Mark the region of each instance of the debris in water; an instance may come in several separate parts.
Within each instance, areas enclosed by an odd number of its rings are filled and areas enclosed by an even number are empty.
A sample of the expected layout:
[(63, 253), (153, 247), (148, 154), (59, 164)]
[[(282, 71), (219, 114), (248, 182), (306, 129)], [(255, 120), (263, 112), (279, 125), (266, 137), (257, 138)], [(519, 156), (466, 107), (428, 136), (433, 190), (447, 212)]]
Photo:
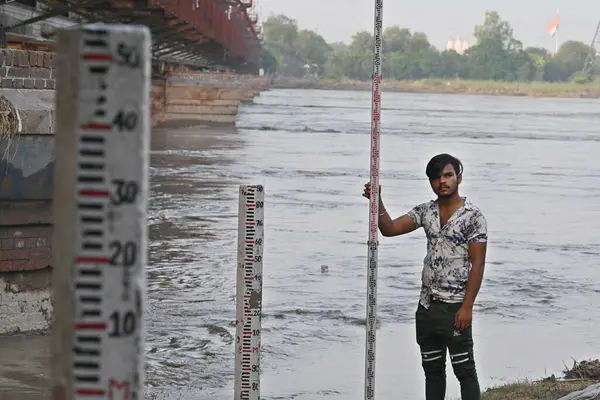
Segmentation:
[(221, 337), (226, 343), (232, 343), (234, 338), (233, 337), (229, 331), (225, 328), (217, 325), (211, 324), (207, 324), (203, 326), (207, 329), (209, 334), (213, 335), (217, 335)]
[(160, 363), (162, 364), (162, 365), (173, 368), (181, 368), (185, 366), (184, 364), (180, 363), (170, 362), (164, 361)]
[(0, 96), (0, 139), (9, 141), (14, 138), (21, 128), (21, 124), (20, 117), (18, 111), (12, 103), (4, 96)]
[(586, 360), (579, 362), (575, 360), (571, 369), (566, 368), (563, 372), (566, 379), (579, 379), (600, 380), (600, 360), (596, 359), (597, 360)]

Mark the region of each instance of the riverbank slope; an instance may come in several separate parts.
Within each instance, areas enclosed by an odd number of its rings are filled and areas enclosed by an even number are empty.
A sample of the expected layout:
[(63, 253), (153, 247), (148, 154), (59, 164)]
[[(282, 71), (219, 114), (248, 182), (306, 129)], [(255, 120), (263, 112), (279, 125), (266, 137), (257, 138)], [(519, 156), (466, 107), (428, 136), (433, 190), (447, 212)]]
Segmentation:
[(600, 360), (585, 360), (580, 362), (574, 361), (573, 368), (566, 368), (563, 372), (563, 378), (558, 378), (554, 375), (539, 380), (518, 382), (511, 383), (487, 389), (483, 394), (482, 400), (558, 400), (571, 393), (583, 390), (600, 382)]
[[(490, 81), (474, 81), (455, 79), (424, 79), (426, 80), (406, 81), (384, 80), (382, 84), (382, 90), (389, 92), (456, 94), (468, 94), (514, 96), (539, 97), (579, 98), (600, 98), (600, 81), (585, 83), (562, 82), (558, 83), (538, 82), (512, 82)], [(270, 88), (285, 89), (353, 90), (362, 91), (371, 91), (371, 81), (338, 80), (278, 77), (271, 79)]]

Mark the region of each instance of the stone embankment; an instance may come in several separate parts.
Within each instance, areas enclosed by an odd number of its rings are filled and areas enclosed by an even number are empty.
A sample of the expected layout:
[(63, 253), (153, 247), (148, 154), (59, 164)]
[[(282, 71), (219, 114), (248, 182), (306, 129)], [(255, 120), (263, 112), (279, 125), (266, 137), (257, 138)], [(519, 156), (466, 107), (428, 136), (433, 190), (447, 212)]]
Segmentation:
[[(5, 49), (0, 51), (0, 335), (48, 330), (52, 319), (51, 257), (52, 251), (52, 196), (54, 175), (54, 94), (56, 74), (54, 53)], [(252, 100), (265, 86), (265, 79), (253, 76), (186, 72), (172, 74), (165, 79), (153, 81), (151, 96), (152, 125), (180, 120), (188, 124), (214, 122), (234, 124), (240, 103)]]

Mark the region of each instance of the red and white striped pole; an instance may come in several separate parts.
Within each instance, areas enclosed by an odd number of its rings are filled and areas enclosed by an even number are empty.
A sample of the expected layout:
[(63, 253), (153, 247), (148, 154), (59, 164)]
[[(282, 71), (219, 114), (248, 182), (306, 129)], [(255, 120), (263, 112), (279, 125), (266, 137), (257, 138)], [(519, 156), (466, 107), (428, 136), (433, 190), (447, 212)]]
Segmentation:
[(379, 172), (380, 150), (381, 80), (382, 62), (381, 58), (382, 50), (382, 16), (383, 0), (375, 0), (374, 31), (374, 49), (372, 87), (371, 147), (370, 152), (370, 186), (371, 190), (369, 208), (368, 262), (367, 269), (366, 333), (365, 380), (365, 387), (364, 396), (365, 400), (374, 400), (375, 392), (376, 330), (377, 292), (378, 231), (379, 203)]

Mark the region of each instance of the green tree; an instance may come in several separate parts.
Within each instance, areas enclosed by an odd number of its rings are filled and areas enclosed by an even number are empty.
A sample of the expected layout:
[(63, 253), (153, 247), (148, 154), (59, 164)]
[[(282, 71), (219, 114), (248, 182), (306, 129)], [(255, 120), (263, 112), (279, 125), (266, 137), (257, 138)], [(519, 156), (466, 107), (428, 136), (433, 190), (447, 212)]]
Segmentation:
[(331, 47), (327, 44), (323, 37), (312, 31), (308, 30), (299, 30), (296, 21), (284, 15), (276, 15), (268, 18), (263, 24), (264, 38), (265, 46), (273, 56), (277, 62), (279, 74), (299, 77), (305, 74), (305, 65), (312, 65), (316, 64), (319, 70), (323, 70), (325, 62), (327, 61), (328, 53), (332, 51)]
[(332, 50), (331, 46), (329, 46), (323, 37), (310, 30), (303, 30), (298, 33), (296, 44), (298, 56), (308, 64), (316, 64), (322, 67), (325, 63), (328, 55)]
[(343, 49), (345, 50), (334, 51), (330, 53), (326, 62), (324, 66), (324, 74), (327, 78), (334, 79), (340, 79), (348, 77), (349, 65), (349, 59), (347, 50)]
[(421, 32), (412, 32), (408, 29), (402, 28), (398, 26), (392, 26), (384, 29), (383, 38), (383, 66), (384, 76), (389, 76), (395, 79), (421, 79), (427, 77), (431, 77), (442, 76), (443, 63), (442, 63), (439, 52), (431, 46), (426, 34)]
[(298, 33), (298, 28), (297, 21), (284, 15), (270, 16), (263, 24), (264, 41), (270, 45), (275, 45), (278, 47), (286, 48), (289, 50), (293, 50), (297, 41)]
[(562, 81), (565, 74), (560, 63), (551, 58), (544, 66), (544, 70), (543, 74), (544, 78), (544, 81), (551, 82), (557, 82)]
[[(566, 81), (585, 82), (591, 80), (590, 76), (580, 73), (586, 58), (591, 50), (590, 46), (578, 41), (566, 41), (553, 57), (547, 49), (536, 47), (524, 47), (521, 41), (515, 38), (511, 25), (502, 19), (497, 11), (486, 11), (483, 22), (474, 27), (475, 44), (462, 55), (453, 50), (439, 50), (432, 46), (424, 32), (417, 32), (395, 25), (386, 28), (383, 33), (383, 75), (392, 79), (409, 80), (428, 78), (455, 78), (485, 80), (514, 81), (544, 80), (550, 82)], [(368, 31), (355, 32), (349, 44), (339, 42), (329, 44), (316, 32), (309, 30), (299, 30), (296, 21), (283, 15), (269, 17), (264, 25), (265, 50), (263, 54), (263, 64), (269, 73), (275, 70), (282, 75), (301, 76), (305, 73), (305, 65), (317, 65), (320, 73), (328, 78), (337, 79), (346, 78), (365, 81), (371, 80), (373, 64), (373, 35)], [(592, 73), (600, 73), (599, 67)]]
[(409, 51), (412, 38), (412, 35), (409, 29), (401, 28), (399, 26), (395, 25), (386, 28), (383, 33), (383, 51), (386, 53), (393, 53), (401, 51)]
[(553, 59), (559, 64), (562, 71), (561, 80), (567, 80), (575, 73), (581, 72), (587, 57), (591, 50), (590, 46), (578, 41), (574, 41), (570, 40), (563, 43), (556, 54), (554, 55)]
[(514, 33), (512, 28), (509, 23), (501, 19), (498, 12), (494, 11), (486, 11), (483, 25), (476, 25), (474, 29), (474, 35), (477, 40), (477, 44), (486, 41), (500, 42), (502, 44), (502, 48), (507, 51), (517, 51), (522, 49), (522, 43), (514, 38)]
[(468, 61), (468, 77), (472, 79), (481, 80), (510, 80), (509, 59), (509, 53), (503, 47), (503, 42), (492, 37), (488, 37), (481, 40), (467, 51)]
[(275, 59), (278, 66), (278, 72), (285, 75), (296, 76), (301, 76), (303, 73), (303, 68), (301, 63), (298, 59), (295, 51), (298, 34), (298, 29), (297, 22), (284, 15), (270, 16), (264, 23), (263, 27), (265, 47), (268, 49)]
[(464, 78), (468, 77), (469, 70), (468, 61), (468, 57), (464, 55), (459, 54), (454, 50), (445, 50), (440, 54), (440, 58), (442, 66), (443, 73), (441, 77), (450, 78)]
[(276, 72), (278, 68), (277, 60), (276, 59), (271, 52), (267, 48), (263, 48), (262, 50), (261, 59), (261, 63), (262, 67), (264, 70), (265, 74), (272, 74)]
[(543, 59), (547, 60), (551, 58), (552, 56), (548, 50), (544, 48), (538, 47), (526, 47), (525, 52), (531, 55), (535, 55)]
[(418, 52), (423, 52), (428, 50), (432, 47), (430, 43), (426, 34), (421, 32), (415, 32), (412, 37), (410, 43), (410, 51), (420, 53)]
[(502, 20), (496, 11), (486, 11), (485, 18), (483, 24), (475, 26), (474, 33), (477, 43), (467, 51), (469, 62), (469, 77), (473, 79), (486, 79), (511, 81), (519, 79), (528, 80), (533, 76), (534, 68), (530, 57), (524, 52), (522, 43), (514, 38), (512, 28), (508, 22)]
[(552, 57), (548, 50), (544, 48), (534, 47), (529, 47), (525, 49), (525, 53), (529, 56), (531, 67), (532, 75), (532, 79), (538, 81), (542, 81), (544, 78), (544, 72), (546, 64), (550, 61)]
[(371, 33), (367, 31), (359, 31), (352, 36), (352, 41), (347, 50), (346, 57), (347, 64), (345, 69), (347, 70), (346, 76), (350, 78), (361, 80), (367, 80), (371, 79), (373, 67), (373, 53), (374, 39)]

